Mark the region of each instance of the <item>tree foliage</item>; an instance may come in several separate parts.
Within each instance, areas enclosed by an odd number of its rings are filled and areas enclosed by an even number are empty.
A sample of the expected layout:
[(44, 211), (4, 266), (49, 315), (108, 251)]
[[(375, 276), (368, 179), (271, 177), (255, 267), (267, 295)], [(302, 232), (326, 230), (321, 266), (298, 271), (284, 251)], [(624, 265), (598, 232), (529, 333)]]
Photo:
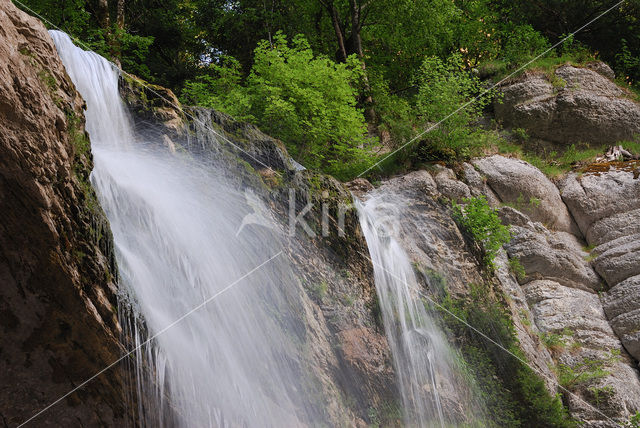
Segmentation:
[[(427, 129), (431, 131), (386, 162), (396, 166), (436, 160), (451, 162), (474, 156), (491, 136), (477, 126), (479, 118), (487, 112), (493, 93), (483, 94), (483, 78), (507, 75), (543, 52), (553, 56), (558, 63), (568, 59), (583, 63), (598, 57), (612, 64), (621, 81), (636, 88), (640, 78), (640, 0), (628, 0), (618, 5), (616, 0), (418, 0), (162, 0), (24, 0), (27, 6), (100, 53), (120, 63), (124, 69), (156, 84), (170, 87), (188, 102), (222, 109), (236, 117), (251, 121), (284, 141), (296, 157), (311, 166), (349, 176), (335, 167), (347, 164), (357, 174), (355, 163), (371, 164), (368, 134), (379, 137), (381, 151), (397, 149)], [(549, 47), (589, 22), (587, 27), (553, 50)]]
[(241, 86), (240, 64), (236, 61), (227, 57), (221, 64), (213, 64), (209, 66), (216, 77), (209, 75), (186, 83), (182, 96), (185, 101), (220, 109), (240, 119), (255, 123), (265, 132), (284, 141), (293, 156), (308, 167), (319, 168), (340, 175), (345, 163), (366, 161), (367, 156), (363, 148), (370, 144), (362, 111), (356, 105), (357, 88), (363, 74), (358, 59), (351, 55), (345, 63), (337, 63), (323, 56), (315, 56), (304, 36), (296, 36), (290, 43), (282, 33), (276, 33), (271, 42), (261, 41), (255, 51), (254, 63), (246, 82)]
[(478, 78), (464, 69), (462, 55), (456, 52), (445, 61), (434, 55), (425, 59), (415, 79), (415, 83), (418, 88), (414, 111), (423, 127), (431, 130), (419, 144), (416, 154), (421, 160), (447, 159), (451, 160), (468, 157), (470, 153), (469, 149), (477, 135), (478, 131), (472, 128), (472, 124), (478, 119), (483, 109), (491, 100), (494, 94), (491, 90), (485, 93)]

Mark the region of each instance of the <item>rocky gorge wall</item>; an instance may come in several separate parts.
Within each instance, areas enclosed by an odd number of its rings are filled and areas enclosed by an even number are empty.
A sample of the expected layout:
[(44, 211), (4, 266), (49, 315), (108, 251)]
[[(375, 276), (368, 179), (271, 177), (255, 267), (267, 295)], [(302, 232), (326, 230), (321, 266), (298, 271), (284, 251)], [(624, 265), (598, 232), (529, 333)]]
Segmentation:
[[(3, 216), (0, 225), (0, 329), (2, 340), (0, 347), (0, 420), (3, 426), (17, 426), (120, 357), (121, 350), (110, 233), (108, 225), (88, 180), (92, 165), (89, 142), (84, 130), (83, 102), (66, 73), (49, 35), (41, 22), (19, 10), (8, 0), (0, 0), (0, 210)], [(122, 367), (115, 367), (51, 408), (33, 422), (39, 426), (124, 426), (128, 422), (125, 379), (127, 374)]]
[[(572, 174), (556, 184), (527, 162), (495, 155), (464, 164), (456, 171), (438, 166), (429, 171), (418, 171), (383, 182), (379, 189), (389, 194), (389, 203), (402, 213), (398, 225), (404, 246), (424, 280), (425, 288), (437, 294), (432, 284), (440, 282), (453, 298), (470, 299), (472, 285), (489, 282), (497, 300), (502, 300), (509, 313), (517, 341), (533, 370), (552, 394), (563, 392), (572, 416), (591, 426), (617, 426), (609, 418), (624, 422), (639, 409), (640, 382), (633, 354), (633, 311), (637, 310), (637, 299), (623, 280), (620, 293), (606, 287), (592, 246), (596, 244), (579, 214), (565, 183), (601, 180), (603, 200), (589, 202), (586, 212), (601, 206), (605, 213), (596, 215), (604, 235), (615, 229), (612, 240), (634, 230), (632, 213), (638, 208), (638, 199), (619, 198), (637, 183), (628, 167), (595, 174)], [(392, 389), (380, 387), (393, 379), (388, 347), (374, 313), (376, 300), (370, 264), (359, 252), (366, 251), (356, 219), (347, 217), (347, 238), (309, 239), (302, 237), (290, 257), (300, 271), (303, 287), (308, 296), (303, 323), (315, 332), (309, 345), (331, 370), (323, 372), (324, 387), (358, 398), (346, 410), (340, 402), (331, 403), (335, 420), (356, 424), (371, 423), (369, 403), (379, 403), (382, 410), (395, 401)], [(275, 210), (285, 214), (289, 188), (295, 189), (297, 206), (329, 204), (332, 215), (336, 215), (338, 201), (348, 202), (350, 197), (341, 183), (320, 174), (296, 169), (281, 143), (259, 132), (254, 126), (235, 122), (225, 115), (211, 110), (182, 107), (172, 93), (125, 76), (121, 82), (121, 92), (134, 116), (139, 135), (153, 137), (171, 151), (240, 158), (249, 165), (231, 161), (233, 174), (251, 178), (238, 180), (240, 188), (250, 182), (262, 189), (259, 193)], [(488, 275), (476, 256), (472, 245), (452, 217), (450, 202), (484, 194), (513, 231), (514, 238), (499, 257), (497, 273)], [(573, 379), (561, 370), (576, 370), (592, 361), (600, 361), (603, 374), (587, 381)], [(373, 186), (363, 180), (357, 180), (348, 186), (357, 196), (365, 198)], [(613, 195), (604, 183), (625, 179), (626, 189)], [(512, 272), (509, 260), (518, 260), (525, 272), (519, 277)], [(549, 345), (551, 337), (560, 343)]]

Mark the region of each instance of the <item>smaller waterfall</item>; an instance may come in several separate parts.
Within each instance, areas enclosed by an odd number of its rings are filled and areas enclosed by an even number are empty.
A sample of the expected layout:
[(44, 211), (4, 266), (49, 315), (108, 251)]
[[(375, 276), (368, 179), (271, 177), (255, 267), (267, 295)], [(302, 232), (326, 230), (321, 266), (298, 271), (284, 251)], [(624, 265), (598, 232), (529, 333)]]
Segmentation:
[(471, 411), (465, 409), (469, 403), (468, 391), (456, 370), (457, 355), (449, 346), (433, 315), (425, 306), (426, 301), (420, 294), (420, 286), (409, 258), (397, 239), (393, 226), (402, 220), (400, 207), (402, 202), (395, 198), (392, 202), (379, 190), (369, 195), (366, 203), (358, 203), (361, 224), (369, 249), (374, 271), (375, 281), (387, 337), (391, 349), (405, 414), (406, 426), (443, 427), (459, 423), (461, 418), (467, 419)]

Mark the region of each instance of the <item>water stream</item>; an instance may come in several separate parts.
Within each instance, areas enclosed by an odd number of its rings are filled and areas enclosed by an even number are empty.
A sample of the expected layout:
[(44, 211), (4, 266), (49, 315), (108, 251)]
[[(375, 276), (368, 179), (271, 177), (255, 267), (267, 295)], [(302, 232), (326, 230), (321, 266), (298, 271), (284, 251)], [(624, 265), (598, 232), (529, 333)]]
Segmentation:
[[(239, 280), (233, 287), (159, 336), (144, 351), (147, 355), (139, 358), (139, 364), (152, 373), (150, 382), (138, 382), (142, 422), (152, 426), (174, 424), (193, 427), (224, 426), (280, 427), (301, 425), (312, 421), (310, 397), (303, 395), (295, 342), (281, 325), (288, 317), (291, 286), (294, 279), (285, 258), (277, 255), (284, 248), (281, 240), (267, 228), (248, 228), (236, 236), (244, 215), (253, 211), (247, 205), (244, 193), (232, 188), (214, 168), (206, 167), (190, 157), (175, 156), (154, 144), (136, 140), (124, 105), (118, 93), (118, 70), (102, 56), (76, 48), (66, 34), (52, 31), (52, 36), (69, 75), (86, 101), (86, 127), (91, 139), (95, 166), (91, 178), (113, 231), (124, 299), (134, 306), (134, 313), (143, 318), (150, 333), (160, 331), (204, 301)], [(273, 260), (243, 279), (239, 279), (275, 255)], [(143, 332), (133, 331), (134, 338), (139, 342), (146, 338)], [(165, 420), (170, 415), (177, 420)]]
[[(176, 156), (156, 142), (140, 140), (135, 134), (118, 89), (119, 70), (101, 56), (76, 47), (65, 33), (50, 31), (68, 73), (86, 102), (86, 129), (90, 135), (95, 165), (91, 178), (113, 232), (122, 292), (121, 301), (134, 317), (121, 320), (135, 344), (142, 344), (150, 334), (164, 331), (136, 354), (139, 424), (149, 426), (175, 426), (204, 427), (233, 426), (270, 427), (315, 426), (326, 422), (318, 398), (307, 392), (301, 350), (290, 331), (295, 330), (296, 278), (286, 257), (280, 255), (286, 244), (279, 233), (268, 228), (251, 228), (238, 232), (245, 214), (252, 212), (243, 193), (239, 193), (217, 169), (190, 156)], [(443, 427), (448, 422), (443, 410), (443, 391), (451, 402), (451, 354), (442, 334), (416, 292), (418, 287), (411, 264), (397, 241), (381, 232), (378, 200), (374, 195), (360, 208), (361, 222), (374, 263), (375, 279), (408, 426)], [(165, 331), (166, 327), (217, 293), (227, 291)], [(135, 319), (143, 319), (146, 330), (140, 330)]]
[(385, 187), (369, 192), (365, 203), (358, 202), (360, 221), (368, 246), (374, 270), (375, 282), (387, 337), (392, 353), (407, 426), (434, 427), (455, 426), (462, 423), (473, 421), (478, 410), (470, 398), (470, 384), (461, 376), (458, 356), (448, 343), (437, 320), (439, 316), (434, 309), (417, 277), (409, 257), (401, 245), (398, 227), (399, 222), (412, 220), (403, 215), (403, 197), (392, 194)]

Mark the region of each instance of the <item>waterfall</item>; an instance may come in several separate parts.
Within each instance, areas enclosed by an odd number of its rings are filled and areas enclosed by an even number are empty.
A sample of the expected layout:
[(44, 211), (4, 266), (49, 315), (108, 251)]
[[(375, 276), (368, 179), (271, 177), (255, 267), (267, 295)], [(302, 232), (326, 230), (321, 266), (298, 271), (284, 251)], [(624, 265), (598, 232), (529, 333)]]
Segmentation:
[(406, 426), (437, 427), (464, 425), (477, 422), (471, 388), (470, 381), (466, 379), (459, 366), (459, 357), (449, 345), (437, 321), (437, 315), (430, 306), (419, 283), (408, 255), (400, 244), (397, 226), (401, 221), (411, 221), (402, 215), (403, 199), (379, 189), (368, 194), (366, 202), (357, 202), (361, 224), (369, 250), (374, 270), (375, 282), (387, 338), (391, 348), (397, 380), (405, 414)]
[[(69, 76), (86, 102), (86, 128), (90, 136), (95, 167), (90, 178), (112, 229), (120, 277), (121, 325), (138, 350), (132, 358), (136, 376), (138, 425), (146, 426), (218, 427), (223, 426), (280, 427), (331, 425), (326, 409), (322, 408), (327, 392), (310, 383), (301, 336), (300, 282), (286, 256), (287, 240), (279, 225), (243, 228), (243, 218), (255, 210), (250, 198), (229, 181), (223, 165), (200, 161), (194, 156), (170, 153), (159, 141), (146, 141), (135, 133), (118, 89), (119, 70), (103, 57), (76, 47), (65, 33), (50, 31)], [(388, 340), (392, 352), (407, 426), (442, 427), (459, 423), (460, 416), (451, 417), (451, 407), (464, 408), (455, 357), (419, 292), (419, 285), (407, 255), (389, 229), (379, 227), (387, 214), (384, 198), (375, 192), (359, 209), (362, 226), (374, 265), (375, 281)], [(213, 144), (204, 133), (193, 144)]]
[[(156, 332), (164, 332), (136, 354), (140, 424), (151, 426), (173, 425), (194, 427), (231, 426), (274, 427), (312, 425), (322, 422), (313, 402), (319, 400), (306, 392), (295, 330), (292, 297), (295, 278), (291, 268), (280, 254), (285, 246), (276, 230), (248, 227), (239, 232), (243, 217), (253, 211), (243, 193), (233, 188), (216, 169), (202, 164), (192, 157), (171, 154), (156, 142), (137, 141), (118, 89), (119, 70), (100, 55), (77, 48), (65, 33), (50, 31), (69, 75), (86, 102), (86, 128), (91, 137), (94, 165), (91, 180), (112, 228), (120, 274), (121, 300), (131, 306), (134, 317), (143, 319), (148, 333), (136, 328), (137, 323), (123, 320), (122, 324), (131, 326), (133, 339), (140, 344)], [(222, 294), (165, 331), (166, 327), (217, 293)]]

